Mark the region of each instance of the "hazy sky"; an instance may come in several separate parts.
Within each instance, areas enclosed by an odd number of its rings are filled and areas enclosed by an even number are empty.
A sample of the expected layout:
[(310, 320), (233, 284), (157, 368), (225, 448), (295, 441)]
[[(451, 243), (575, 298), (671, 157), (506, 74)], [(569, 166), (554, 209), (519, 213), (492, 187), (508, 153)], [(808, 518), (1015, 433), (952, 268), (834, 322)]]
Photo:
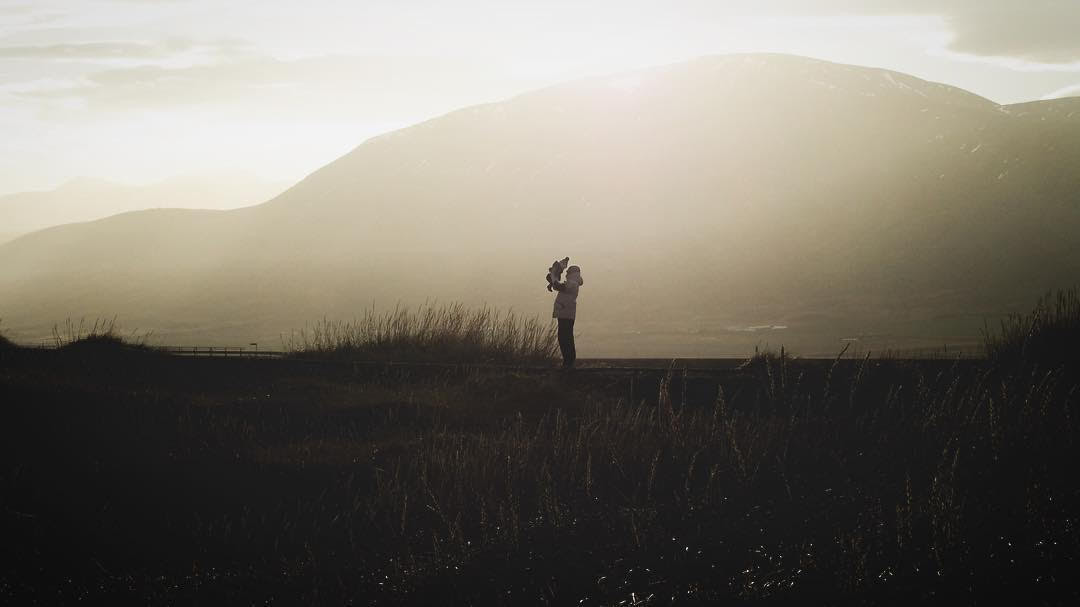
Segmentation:
[(372, 135), (470, 104), (499, 98), (566, 79), (731, 52), (785, 52), (849, 63), (885, 67), (962, 87), (1001, 103), (1080, 94), (1080, 0), (711, 0), (637, 2), (633, 0), (516, 2), (512, 0), (424, 1), (306, 0), (0, 0), (0, 193), (50, 188), (78, 174), (142, 184), (172, 175), (218, 169), (242, 169), (273, 179), (296, 179), (344, 153)]

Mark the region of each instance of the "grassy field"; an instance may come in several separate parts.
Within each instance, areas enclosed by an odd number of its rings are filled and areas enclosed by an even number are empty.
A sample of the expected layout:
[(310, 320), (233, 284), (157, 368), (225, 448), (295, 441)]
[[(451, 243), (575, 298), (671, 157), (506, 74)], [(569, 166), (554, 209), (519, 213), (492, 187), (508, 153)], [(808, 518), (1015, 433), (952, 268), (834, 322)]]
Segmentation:
[[(5, 547), (0, 573), (0, 600), (13, 604), (78, 602), (209, 604), (844, 604), (977, 603), (1012, 597), (1034, 604), (1076, 604), (1080, 536), (1080, 475), (1076, 474), (1078, 379), (1076, 349), (1049, 335), (1074, 330), (1074, 294), (1044, 300), (1031, 316), (1012, 319), (989, 336), (987, 360), (799, 359), (771, 352), (733, 369), (640, 372), (536, 370), (553, 360), (550, 338), (504, 321), (458, 309), (464, 341), (417, 321), (328, 326), (298, 343), (296, 356), (275, 360), (179, 358), (125, 344), (109, 330), (60, 339), (56, 350), (26, 350), (0, 342), (0, 517)], [(528, 362), (529, 368), (356, 365), (350, 359), (392, 350), (396, 359), (430, 360), (447, 343), (458, 343), (449, 362)], [(462, 346), (484, 334), (493, 336), (485, 347)], [(380, 326), (399, 328), (390, 340)]]

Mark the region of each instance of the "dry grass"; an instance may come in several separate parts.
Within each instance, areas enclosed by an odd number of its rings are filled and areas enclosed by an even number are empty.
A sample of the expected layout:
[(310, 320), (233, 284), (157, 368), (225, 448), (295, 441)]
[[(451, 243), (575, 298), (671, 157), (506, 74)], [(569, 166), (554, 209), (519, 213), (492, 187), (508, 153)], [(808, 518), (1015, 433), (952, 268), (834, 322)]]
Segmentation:
[(525, 318), (510, 312), (503, 312), (485, 307), (472, 311), (457, 303), (439, 306), (427, 303), (414, 309), (399, 307), (381, 314), (369, 309), (362, 318), (347, 322), (324, 320), (296, 332), (284, 341), (285, 349), (301, 356), (342, 357), (388, 361), (473, 362), (527, 364), (549, 364), (554, 358), (557, 348), (554, 326), (534, 318)]
[(1032, 311), (1026, 314), (1013, 314), (1000, 323), (1000, 333), (994, 335), (988, 329), (984, 331), (984, 343), (988, 358), (1000, 368), (1015, 368), (1036, 365), (1046, 368), (1064, 366), (1075, 368), (1080, 359), (1077, 348), (1080, 338), (1080, 290), (1076, 287), (1044, 295), (1037, 301)]
[(3, 331), (2, 324), (3, 319), (0, 317), (0, 349), (9, 349), (14, 347), (14, 343), (5, 335)]
[(97, 318), (90, 322), (83, 318), (76, 325), (69, 317), (62, 328), (59, 324), (53, 326), (52, 335), (53, 347), (60, 348), (94, 346), (120, 346), (144, 348), (152, 333), (147, 332), (141, 334), (136, 330), (131, 331), (125, 336), (113, 318)]

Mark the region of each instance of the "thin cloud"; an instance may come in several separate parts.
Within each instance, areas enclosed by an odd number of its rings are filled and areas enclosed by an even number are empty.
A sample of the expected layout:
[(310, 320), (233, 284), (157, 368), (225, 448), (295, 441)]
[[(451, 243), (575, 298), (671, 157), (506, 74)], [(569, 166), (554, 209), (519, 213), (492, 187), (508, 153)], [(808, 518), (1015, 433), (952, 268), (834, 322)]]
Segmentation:
[(843, 15), (930, 15), (942, 17), (954, 35), (948, 49), (957, 53), (991, 57), (1014, 58), (1028, 62), (1052, 64), (1080, 62), (1080, 1), (1074, 0), (877, 0), (870, 2), (863, 0), (765, 0), (754, 2), (738, 2), (719, 10), (741, 14), (794, 14), (832, 16)]
[(1028, 0), (1022, 3), (1002, 3), (1001, 7), (986, 2), (947, 16), (949, 24), (955, 35), (950, 47), (957, 51), (986, 56), (1014, 57), (1030, 62), (1054, 64), (1073, 63), (1080, 59), (1080, 2), (1070, 1), (1064, 2)]
[(191, 42), (179, 41), (170, 41), (157, 44), (117, 41), (87, 43), (12, 46), (0, 47), (0, 59), (72, 60), (93, 59), (144, 59), (161, 58), (193, 49)]
[(10, 95), (31, 103), (56, 104), (69, 108), (74, 104), (85, 109), (100, 112), (122, 112), (134, 110), (172, 110), (187, 107), (231, 108), (246, 113), (270, 112), (275, 115), (324, 114), (340, 116), (373, 115), (380, 119), (389, 119), (401, 114), (425, 113), (445, 106), (494, 98), (517, 90), (512, 82), (503, 84), (499, 90), (492, 90), (490, 75), (468, 63), (430, 58), (319, 56), (286, 61), (267, 56), (249, 55), (184, 67), (171, 67), (151, 64), (96, 71), (80, 78), (77, 82), (39, 86), (12, 91)]
[(1, 33), (11, 33), (13, 27), (32, 27), (54, 22), (63, 19), (64, 13), (53, 10), (42, 10), (42, 7), (32, 4), (10, 4), (8, 5), (0, 5), (0, 17), (3, 21), (2, 25), (8, 28), (7, 32), (0, 30)]
[(1042, 97), (1042, 100), (1048, 100), (1072, 97), (1080, 97), (1080, 83), (1067, 86), (1052, 92)]
[(31, 13), (35, 10), (32, 4), (13, 4), (11, 5), (0, 5), (0, 16), (22, 15)]
[[(1018, 59), (1030, 63), (1069, 64), (1080, 60), (1080, 1), (1076, 0), (692, 0), (682, 0), (662, 9), (631, 0), (600, 0), (606, 11), (593, 10), (587, 14), (605, 14), (615, 21), (628, 14), (646, 20), (666, 12), (708, 20), (737, 16), (879, 16), (928, 15), (942, 18), (954, 36), (946, 48), (952, 52), (983, 57)], [(97, 3), (99, 11), (116, 13), (142, 4), (149, 13), (161, 12), (156, 7), (188, 7), (213, 13), (214, 3), (177, 0), (109, 0)], [(519, 14), (560, 14), (568, 19), (582, 11), (577, 3), (549, 0), (517, 3), (504, 10)], [(499, 14), (499, 2), (464, 2), (455, 10), (462, 14)], [(289, 12), (280, 5), (268, 3), (268, 20), (288, 18)], [(330, 7), (336, 4), (316, 2), (305, 8), (296, 8), (298, 17), (321, 6)], [(26, 14), (31, 4), (19, 4), (6, 10)], [(429, 12), (414, 8), (409, 11), (420, 14), (442, 15), (433, 8)], [(252, 3), (252, 10), (262, 12), (260, 3)]]
[(1073, 0), (959, 0), (930, 2), (919, 0), (897, 2), (893, 10), (899, 13), (921, 12), (938, 14), (943, 17), (954, 36), (947, 48), (958, 53), (989, 57), (1018, 59), (1026, 63), (1059, 64), (1073, 64), (1080, 60), (1080, 2)]

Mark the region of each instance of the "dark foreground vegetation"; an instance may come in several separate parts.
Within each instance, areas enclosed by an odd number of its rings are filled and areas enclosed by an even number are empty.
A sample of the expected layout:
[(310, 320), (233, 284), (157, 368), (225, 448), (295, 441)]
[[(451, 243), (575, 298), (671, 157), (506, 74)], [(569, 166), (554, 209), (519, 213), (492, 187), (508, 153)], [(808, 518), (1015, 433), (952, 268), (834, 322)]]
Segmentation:
[(1075, 347), (1046, 362), (1032, 346), (1014, 356), (1009, 346), (1059, 326), (1017, 317), (1026, 328), (989, 338), (990, 360), (874, 360), (801, 361), (785, 355), (757, 356), (739, 369), (693, 378), (680, 371), (628, 374), (611, 371), (518, 371), (503, 369), (357, 366), (346, 361), (180, 359), (107, 339), (79, 340), (53, 351), (1, 348), (0, 523), (5, 545), (0, 573), (0, 600), (14, 604), (77, 602), (212, 604), (836, 604), (987, 603), (1013, 598), (1028, 604), (1076, 604), (1080, 539)]

